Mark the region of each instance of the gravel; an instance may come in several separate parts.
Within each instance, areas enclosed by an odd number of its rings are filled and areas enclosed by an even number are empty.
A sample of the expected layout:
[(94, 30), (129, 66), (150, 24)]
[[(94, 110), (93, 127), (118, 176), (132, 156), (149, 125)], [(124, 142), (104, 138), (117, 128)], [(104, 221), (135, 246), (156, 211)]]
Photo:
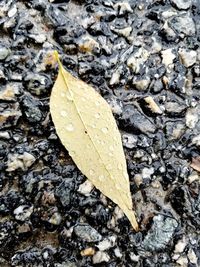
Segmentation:
[[(0, 4), (0, 30), (1, 34), (0, 53), (0, 266), (59, 267), (75, 267), (106, 266), (110, 267), (149, 266), (186, 266), (194, 267), (200, 265), (200, 240), (199, 236), (200, 222), (199, 172), (200, 168), (200, 103), (200, 6), (198, 0), (135, 1), (129, 0), (80, 0), (32, 0), (28, 1), (2, 0)], [(121, 210), (111, 201), (100, 193), (79, 171), (57, 137), (49, 111), (49, 99), (52, 87), (57, 75), (57, 65), (51, 56), (55, 48), (60, 53), (63, 64), (72, 74), (90, 84), (105, 98), (112, 110), (121, 133), (128, 169), (132, 197), (141, 232), (135, 233)]]
[(165, 217), (161, 215), (156, 215), (153, 220), (153, 224), (150, 230), (146, 236), (142, 244), (146, 250), (155, 251), (159, 251), (165, 249), (167, 245), (170, 241), (173, 235), (175, 230), (178, 226), (178, 225), (177, 221), (172, 218), (169, 217), (165, 218)]
[(93, 228), (89, 225), (85, 224), (79, 224), (74, 227), (74, 232), (76, 235), (77, 236), (83, 240), (89, 242), (96, 242), (101, 240), (102, 238), (102, 236)]

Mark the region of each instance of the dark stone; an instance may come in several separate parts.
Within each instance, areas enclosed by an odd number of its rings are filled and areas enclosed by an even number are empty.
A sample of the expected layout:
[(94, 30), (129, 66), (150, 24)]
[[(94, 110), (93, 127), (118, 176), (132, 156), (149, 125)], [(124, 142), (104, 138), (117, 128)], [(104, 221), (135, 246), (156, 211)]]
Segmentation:
[(184, 187), (178, 186), (180, 187), (176, 187), (171, 193), (169, 197), (170, 202), (173, 208), (180, 216), (184, 216), (184, 214), (190, 215), (191, 216), (193, 212), (192, 204), (190, 200), (190, 195), (186, 188)]
[(156, 127), (152, 120), (149, 119), (141, 113), (134, 107), (130, 105), (126, 105), (123, 112), (122, 116), (120, 118), (120, 126), (129, 132), (138, 133), (151, 134), (155, 132), (156, 128)]
[(5, 221), (0, 223), (0, 252), (5, 254), (8, 249), (11, 250), (16, 243), (15, 228), (14, 224), (11, 220), (9, 221)]
[(59, 198), (61, 202), (64, 207), (69, 205), (71, 200), (73, 196), (72, 197), (72, 193), (74, 190), (74, 180), (72, 179), (67, 178), (58, 186), (57, 187), (55, 191), (55, 195)]
[(52, 82), (49, 76), (48, 76), (44, 74), (38, 74), (32, 73), (30, 72), (24, 76), (23, 81), (24, 85), (28, 91), (29, 91), (33, 94), (38, 96), (42, 95), (47, 94), (52, 86)]
[(10, 215), (12, 211), (18, 206), (24, 203), (24, 199), (20, 196), (18, 192), (14, 191), (9, 191), (8, 193), (3, 196), (0, 197), (0, 214), (7, 215), (9, 213)]
[(41, 110), (40, 109), (41, 105), (42, 107), (42, 103), (31, 95), (31, 94), (28, 93), (24, 95), (22, 99), (22, 109), (25, 115), (27, 120), (31, 123), (36, 123), (42, 120), (43, 115)]
[(41, 252), (36, 248), (32, 248), (24, 251), (20, 251), (16, 252), (14, 256), (13, 255), (11, 262), (13, 267), (14, 266), (20, 265), (29, 266), (38, 266), (43, 263), (42, 257), (41, 256)]

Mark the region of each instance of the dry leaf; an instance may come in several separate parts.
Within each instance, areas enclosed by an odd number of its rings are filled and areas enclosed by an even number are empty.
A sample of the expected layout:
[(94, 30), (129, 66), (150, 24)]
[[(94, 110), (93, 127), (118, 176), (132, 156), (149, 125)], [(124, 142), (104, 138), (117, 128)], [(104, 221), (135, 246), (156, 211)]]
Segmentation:
[(126, 163), (121, 140), (120, 134), (110, 108), (106, 101), (90, 86), (84, 82), (74, 77), (64, 69), (59, 59), (58, 53), (54, 52), (59, 64), (59, 74), (52, 90), (50, 101), (50, 110), (53, 122), (55, 126), (57, 133), (63, 144), (78, 167), (82, 172), (94, 185), (98, 189), (120, 207), (129, 219), (134, 229), (138, 231), (138, 225), (132, 207), (132, 201)]

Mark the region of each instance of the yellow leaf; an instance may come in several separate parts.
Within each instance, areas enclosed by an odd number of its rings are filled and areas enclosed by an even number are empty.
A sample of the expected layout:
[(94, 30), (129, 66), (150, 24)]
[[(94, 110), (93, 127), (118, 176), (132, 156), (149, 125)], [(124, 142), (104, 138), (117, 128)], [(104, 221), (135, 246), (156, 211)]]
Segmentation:
[(131, 223), (134, 229), (138, 231), (138, 225), (132, 207), (132, 201), (125, 157), (124, 154), (120, 134), (110, 108), (106, 101), (90, 86), (84, 82), (74, 77), (68, 72), (64, 68), (61, 63), (57, 51), (55, 55), (59, 64), (59, 71), (58, 76), (52, 90), (50, 101), (50, 110), (53, 122), (57, 133), (61, 141), (80, 170), (94, 185), (98, 189), (120, 207), (126, 215)]

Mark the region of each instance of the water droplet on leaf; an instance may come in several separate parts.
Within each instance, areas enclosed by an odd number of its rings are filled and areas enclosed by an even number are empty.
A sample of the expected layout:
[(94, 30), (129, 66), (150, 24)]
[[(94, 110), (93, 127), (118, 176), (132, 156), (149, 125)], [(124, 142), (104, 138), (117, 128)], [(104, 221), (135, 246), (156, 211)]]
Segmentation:
[(92, 177), (95, 173), (93, 169), (90, 169), (89, 172), (91, 176), (92, 174)]
[(95, 116), (95, 118), (99, 119), (100, 117), (100, 113), (96, 113)]
[(67, 112), (64, 110), (63, 109), (60, 113), (61, 116), (63, 117), (67, 117)]
[(67, 131), (72, 132), (74, 131), (74, 127), (72, 123), (70, 123), (65, 127)]
[(96, 106), (99, 106), (100, 105), (100, 101), (98, 100), (95, 102)]
[(116, 189), (119, 190), (121, 189), (121, 185), (120, 187), (119, 184), (115, 184)]
[(72, 92), (68, 90), (66, 94), (67, 99), (71, 101), (73, 100), (73, 93)]
[(110, 151), (114, 151), (114, 147), (111, 145), (110, 144), (109, 149)]
[(108, 132), (108, 128), (106, 127), (104, 127), (101, 129), (104, 134), (106, 134)]

